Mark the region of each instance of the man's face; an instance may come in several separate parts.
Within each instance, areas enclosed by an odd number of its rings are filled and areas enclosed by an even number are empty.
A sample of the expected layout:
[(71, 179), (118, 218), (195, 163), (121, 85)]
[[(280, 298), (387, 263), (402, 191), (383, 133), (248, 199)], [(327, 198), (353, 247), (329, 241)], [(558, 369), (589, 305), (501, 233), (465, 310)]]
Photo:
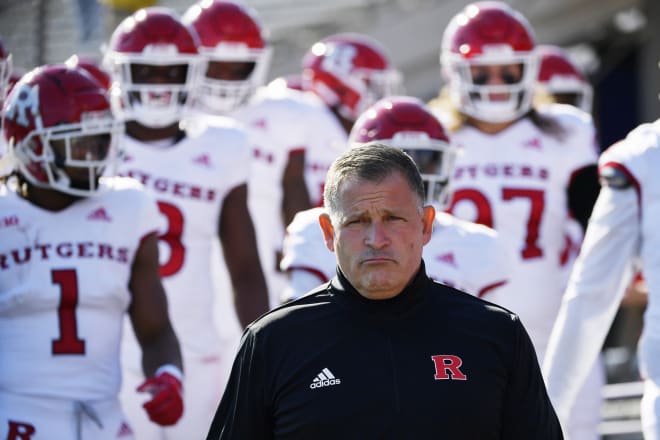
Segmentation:
[(420, 213), (417, 195), (412, 191), (404, 177), (398, 173), (393, 173), (381, 182), (377, 183), (353, 179), (345, 180), (340, 187), (339, 202), (336, 223), (332, 224), (328, 215), (324, 214), (320, 220), (327, 246), (331, 251), (335, 252), (339, 267), (354, 287), (364, 296), (370, 299), (385, 299), (393, 297), (400, 293), (414, 276), (419, 268), (423, 247), (430, 239), (434, 214), (433, 207), (427, 206)]

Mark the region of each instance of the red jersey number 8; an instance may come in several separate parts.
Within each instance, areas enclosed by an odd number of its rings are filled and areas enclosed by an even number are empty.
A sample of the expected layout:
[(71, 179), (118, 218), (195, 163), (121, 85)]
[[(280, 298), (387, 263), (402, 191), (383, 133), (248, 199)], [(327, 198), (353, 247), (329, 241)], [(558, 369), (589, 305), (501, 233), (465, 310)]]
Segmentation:
[(183, 212), (176, 206), (167, 202), (158, 201), (158, 206), (160, 211), (165, 217), (167, 221), (167, 228), (164, 234), (159, 236), (159, 240), (166, 244), (170, 250), (168, 259), (160, 264), (159, 271), (161, 277), (171, 276), (180, 271), (184, 263), (186, 249), (182, 242), (182, 237), (184, 222)]

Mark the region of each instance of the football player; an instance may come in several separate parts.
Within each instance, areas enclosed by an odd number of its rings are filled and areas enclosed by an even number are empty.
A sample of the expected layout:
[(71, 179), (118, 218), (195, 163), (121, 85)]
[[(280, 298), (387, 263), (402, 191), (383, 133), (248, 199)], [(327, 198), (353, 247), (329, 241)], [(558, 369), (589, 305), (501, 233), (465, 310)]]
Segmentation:
[(543, 369), (549, 393), (561, 421), (569, 418), (581, 385), (588, 381), (588, 367), (597, 357), (622, 299), (636, 272), (643, 267), (648, 290), (648, 302), (643, 319), (644, 324), (638, 347), (639, 369), (644, 382), (641, 410), (642, 431), (645, 439), (660, 440), (660, 332), (656, 297), (660, 291), (659, 250), (660, 239), (657, 224), (660, 213), (660, 184), (656, 165), (660, 166), (660, 119), (654, 122), (640, 125), (623, 140), (606, 149), (599, 158), (599, 169), (602, 186), (587, 229), (584, 241), (564, 295), (558, 317), (552, 332)]
[[(585, 229), (599, 187), (596, 172), (597, 148), (591, 115), (571, 106), (554, 104), (536, 108), (532, 104), (538, 73), (539, 59), (532, 27), (524, 16), (502, 2), (485, 1), (470, 4), (451, 19), (444, 32), (440, 56), (447, 94), (436, 101), (438, 115), (450, 128), (452, 140), (459, 149), (453, 177), (454, 195), (448, 210), (457, 217), (493, 227), (515, 254), (512, 277), (507, 288), (492, 293), (491, 301), (517, 312), (532, 337), (539, 360), (544, 358), (550, 332), (560, 305), (565, 279), (565, 232), (572, 217)], [(566, 429), (572, 439), (596, 439), (600, 412), (600, 387), (604, 381), (602, 366), (597, 364), (570, 422)]]
[[(325, 174), (330, 164), (345, 148), (347, 131), (332, 111), (337, 102), (329, 106), (316, 95), (276, 85), (262, 87), (270, 55), (266, 34), (254, 11), (237, 2), (224, 0), (196, 2), (184, 15), (184, 21), (194, 27), (200, 36), (200, 51), (205, 60), (194, 106), (209, 115), (229, 114), (242, 122), (248, 130), (253, 151), (252, 171), (249, 183), (249, 204), (255, 223), (261, 260), (267, 277), (272, 306), (279, 304), (285, 279), (279, 268), (284, 227), (298, 211), (320, 204)], [(354, 105), (374, 72), (383, 72), (391, 66), (379, 49), (371, 49), (371, 40), (352, 38), (332, 38), (314, 45), (317, 63), (333, 70), (325, 76), (332, 90), (340, 88), (348, 90), (345, 83), (350, 78), (352, 89), (359, 88), (350, 98)], [(374, 77), (374, 84), (382, 84)]]
[(131, 394), (147, 393), (138, 411), (157, 425), (172, 425), (182, 416), (182, 364), (179, 345), (169, 319), (167, 299), (158, 274), (158, 231), (160, 224), (156, 203), (135, 180), (110, 176), (123, 126), (112, 114), (108, 94), (98, 82), (82, 70), (64, 65), (47, 65), (30, 71), (16, 84), (5, 105), (4, 137), (9, 144), (16, 168), (7, 182), (0, 185), (0, 334), (0, 437), (8, 439), (56, 438), (61, 439), (88, 438), (101, 439), (132, 438), (131, 429), (122, 411), (118, 397), (121, 379), (120, 342), (124, 317), (127, 313), (140, 345), (142, 382)]
[(185, 438), (202, 438), (223, 391), (222, 357), (232, 355), (225, 351), (214, 323), (213, 304), (215, 299), (211, 256), (214, 243), (220, 240), (231, 283), (236, 313), (243, 327), (268, 309), (266, 285), (258, 257), (253, 226), (247, 204), (247, 183), (250, 152), (245, 131), (229, 120), (196, 131), (181, 123), (191, 96), (199, 62), (197, 34), (169, 8), (152, 7), (139, 10), (120, 23), (110, 38), (104, 62), (113, 79), (112, 96), (115, 106), (126, 120), (126, 135), (122, 140), (123, 155), (119, 173), (139, 179), (155, 196), (166, 227), (160, 238), (160, 271), (168, 296), (173, 325), (181, 342), (183, 358), (187, 373), (184, 388), (187, 406), (184, 416), (176, 426), (164, 430), (151, 423), (136, 410), (142, 404), (132, 390), (142, 380), (134, 341), (129, 332), (125, 340), (124, 365), (126, 378), (122, 391), (122, 400), (140, 439)]

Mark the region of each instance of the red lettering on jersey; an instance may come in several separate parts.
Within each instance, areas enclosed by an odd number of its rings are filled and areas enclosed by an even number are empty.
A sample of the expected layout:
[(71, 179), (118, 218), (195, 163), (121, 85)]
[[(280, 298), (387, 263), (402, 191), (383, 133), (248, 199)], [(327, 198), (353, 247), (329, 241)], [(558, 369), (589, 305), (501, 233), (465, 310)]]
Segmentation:
[(29, 248), (25, 248), (23, 249), (24, 253), (21, 257), (20, 251), (22, 251), (20, 249), (14, 250), (13, 249), (11, 253), (16, 264), (21, 264), (25, 263), (29, 261), (31, 256), (31, 249)]
[(98, 257), (102, 259), (107, 258), (111, 260), (113, 259), (113, 249), (110, 245), (104, 244), (99, 244), (98, 247)]
[(44, 260), (48, 260), (49, 258), (47, 251), (47, 250), (51, 248), (51, 244), (35, 244), (35, 246), (34, 246), (36, 250), (41, 251), (41, 259)]
[(182, 196), (184, 195), (183, 188), (184, 190), (184, 185), (180, 183), (174, 183), (173, 186), (173, 194), (178, 196)]
[(215, 200), (216, 196), (216, 192), (213, 190), (208, 190), (206, 197), (207, 202), (208, 201), (212, 201)]
[(136, 178), (146, 187), (153, 189), (156, 193), (168, 193), (177, 197), (208, 201), (211, 202), (215, 201), (217, 197), (216, 191), (212, 189), (207, 189), (194, 185), (188, 184), (184, 182), (174, 182), (165, 177), (161, 177), (155, 178), (148, 174), (133, 170), (121, 174), (121, 175)]
[(167, 192), (169, 186), (169, 182), (166, 180), (168, 179), (160, 178), (154, 181), (153, 187), (156, 191), (161, 192)]
[(123, 247), (118, 249), (117, 254), (117, 260), (121, 263), (128, 263), (129, 260), (128, 255), (128, 249)]
[(19, 225), (19, 220), (18, 216), (14, 215), (9, 215), (11, 216), (6, 216), (1, 219), (0, 222), (0, 227), (10, 227), (14, 226), (14, 227)]
[(474, 179), (481, 175), (491, 178), (504, 177), (513, 177), (511, 178), (521, 177), (542, 180), (548, 180), (550, 172), (547, 168), (535, 168), (529, 165), (503, 164), (496, 164), (490, 163), (479, 166), (475, 165), (460, 166), (455, 168), (454, 175), (455, 180), (468, 179)]
[(467, 380), (467, 377), (460, 369), (462, 362), (461, 358), (455, 355), (433, 355), (431, 357), (435, 367), (435, 373), (434, 380)]
[(18, 422), (12, 421), (8, 421), (9, 425), (7, 440), (30, 440), (36, 432), (34, 426), (28, 423)]
[(77, 244), (78, 250), (78, 256), (82, 258), (90, 258), (94, 257), (94, 254), (90, 252), (90, 248), (94, 245), (92, 242), (83, 242)]
[(61, 243), (57, 245), (56, 250), (58, 256), (66, 258), (71, 257), (73, 253), (72, 248), (72, 244), (70, 243)]
[(199, 200), (201, 197), (202, 189), (199, 187), (191, 187), (190, 192), (190, 194), (191, 198)]
[(49, 243), (43, 244), (37, 243), (30, 247), (19, 249), (13, 249), (4, 254), (0, 254), (0, 270), (5, 270), (16, 265), (24, 264), (35, 258), (43, 260), (49, 260), (52, 256), (48, 251), (54, 248), (58, 257), (65, 258), (106, 259), (119, 262), (124, 264), (129, 262), (129, 249), (125, 247), (113, 248), (111, 244), (88, 242), (79, 242), (75, 243), (65, 242), (54, 244)]

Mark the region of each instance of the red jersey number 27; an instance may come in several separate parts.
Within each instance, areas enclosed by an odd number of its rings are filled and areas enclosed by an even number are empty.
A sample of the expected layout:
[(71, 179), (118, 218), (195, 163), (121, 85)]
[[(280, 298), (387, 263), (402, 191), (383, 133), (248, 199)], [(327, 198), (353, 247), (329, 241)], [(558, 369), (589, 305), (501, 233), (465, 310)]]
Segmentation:
[[(526, 220), (526, 232), (523, 246), (520, 253), (522, 259), (527, 259), (540, 258), (545, 254), (539, 244), (539, 234), (542, 217), (545, 206), (544, 191), (540, 190), (524, 188), (516, 188), (504, 187), (501, 192), (502, 200), (506, 202), (516, 200), (522, 200), (527, 201), (530, 205), (529, 214)], [(473, 203), (477, 211), (477, 217), (471, 220), (497, 230), (497, 225), (494, 224), (493, 213), (493, 209), (486, 195), (474, 188), (464, 188), (455, 191), (452, 200), (451, 205), (448, 211), (452, 212), (457, 203), (468, 200)]]

